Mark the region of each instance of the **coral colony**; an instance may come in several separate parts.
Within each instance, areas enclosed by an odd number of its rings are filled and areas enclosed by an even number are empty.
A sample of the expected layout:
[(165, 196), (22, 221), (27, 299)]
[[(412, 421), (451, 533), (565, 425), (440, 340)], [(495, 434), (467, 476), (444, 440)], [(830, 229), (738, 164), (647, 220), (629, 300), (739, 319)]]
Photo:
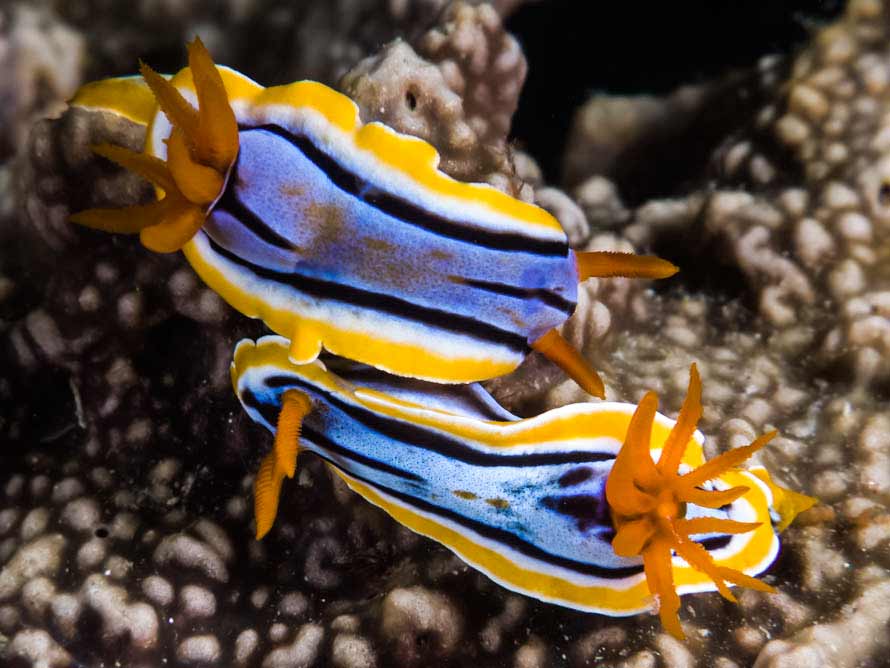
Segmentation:
[[(88, 30), (69, 6), (0, 8), (0, 63), (15, 75), (0, 81), (0, 240), (16, 252), (0, 253), (0, 434), (10, 454), (0, 480), (0, 665), (242, 666), (609, 665), (883, 665), (890, 612), (887, 570), (890, 424), (880, 390), (890, 377), (886, 264), (890, 13), (882, 1), (856, 0), (787, 60), (766, 59), (741, 82), (731, 77), (659, 98), (593, 96), (578, 112), (565, 151), (566, 191), (547, 184), (534, 159), (506, 136), (527, 68), (522, 50), (500, 21), (516, 4), (333, 2), (298, 4), (307, 31), (239, 56), (244, 24), (281, 36), (262, 4), (247, 2), (238, 21), (185, 7), (183, 21), (203, 26), (216, 61), (241, 65), (266, 82), (285, 74), (319, 80), (265, 87), (212, 60), (198, 40), (188, 46), (188, 67), (168, 77), (143, 66), (139, 75), (82, 85), (86, 76), (145, 59), (176, 64), (181, 52), (143, 9), (109, 10)], [(648, 169), (658, 200), (621, 200), (636, 172), (621, 162), (655, 143), (685, 166), (688, 144), (703, 126), (728, 128), (694, 152), (711, 158), (682, 184)], [(675, 266), (644, 253), (656, 248), (683, 266), (668, 284)], [(60, 118), (37, 121), (69, 100)]]

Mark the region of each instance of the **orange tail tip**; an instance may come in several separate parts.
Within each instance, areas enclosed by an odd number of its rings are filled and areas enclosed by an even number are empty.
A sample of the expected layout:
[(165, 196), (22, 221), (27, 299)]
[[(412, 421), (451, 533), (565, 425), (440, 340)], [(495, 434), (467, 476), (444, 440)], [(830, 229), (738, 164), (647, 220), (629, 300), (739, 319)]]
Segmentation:
[(621, 556), (642, 556), (648, 588), (658, 601), (660, 618), (665, 629), (679, 639), (685, 638), (678, 617), (680, 602), (674, 585), (671, 561), (673, 552), (714, 581), (719, 592), (729, 600), (735, 600), (726, 582), (763, 591), (774, 591), (771, 587), (739, 571), (717, 565), (706, 549), (692, 539), (691, 535), (713, 532), (737, 534), (754, 530), (759, 524), (715, 518), (685, 519), (685, 504), (689, 503), (716, 508), (737, 498), (747, 490), (744, 486), (721, 491), (701, 490), (699, 486), (742, 462), (776, 435), (775, 431), (760, 437), (748, 446), (730, 451), (681, 476), (678, 467), (701, 414), (701, 385), (696, 366), (691, 367), (688, 394), (677, 420), (666, 441), (657, 464), (652, 461), (650, 450), (651, 431), (658, 399), (651, 391), (641, 401), (630, 422), (624, 444), (618, 454), (606, 483), (606, 495), (616, 533), (612, 543), (615, 553)]
[(562, 369), (586, 392), (601, 399), (605, 399), (605, 390), (603, 382), (597, 373), (575, 348), (563, 338), (557, 330), (552, 329), (531, 344), (532, 349), (541, 353), (551, 361)]
[(630, 253), (603, 251), (575, 251), (575, 257), (580, 281), (593, 277), (616, 277), (658, 279), (668, 278), (678, 272), (679, 268), (670, 262), (655, 256), (641, 256)]
[(753, 469), (752, 473), (762, 480), (771, 490), (773, 497), (773, 507), (779, 515), (780, 519), (775, 528), (777, 532), (782, 532), (790, 525), (799, 514), (813, 507), (819, 502), (817, 498), (787, 489), (775, 483), (765, 469)]
[(140, 240), (146, 247), (157, 252), (173, 252), (181, 248), (200, 230), (210, 207), (221, 194), (239, 148), (237, 123), (220, 74), (200, 39), (196, 38), (188, 47), (190, 68), (198, 102), (198, 109), (194, 108), (171, 83), (142, 62), (139, 70), (161, 109), (171, 123), (171, 133), (167, 141), (167, 162), (146, 154), (139, 154), (120, 147), (104, 146), (94, 148), (97, 153), (146, 178), (164, 192), (164, 198), (155, 204), (117, 209), (90, 209), (71, 216), (73, 222), (105, 231), (124, 233), (140, 233)]

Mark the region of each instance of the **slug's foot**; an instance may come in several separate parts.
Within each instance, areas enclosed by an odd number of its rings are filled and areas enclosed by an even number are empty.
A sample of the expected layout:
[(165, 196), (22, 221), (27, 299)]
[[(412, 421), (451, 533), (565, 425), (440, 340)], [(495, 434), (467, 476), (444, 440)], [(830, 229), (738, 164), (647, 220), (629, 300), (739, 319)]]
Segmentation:
[(298, 390), (291, 389), (284, 392), (278, 420), (273, 448), (262, 460), (255, 478), (254, 487), (256, 539), (260, 540), (272, 529), (277, 512), (282, 484), (285, 477), (291, 478), (295, 475), (297, 457), (299, 449), (299, 438), (303, 419), (311, 409), (311, 402), (306, 394)]
[(239, 144), (237, 123), (221, 77), (209, 54), (198, 37), (188, 45), (189, 65), (198, 102), (197, 111), (169, 81), (144, 64), (140, 63), (140, 72), (154, 95), (160, 108), (170, 121), (172, 128), (167, 140), (167, 160), (109, 145), (94, 146), (94, 151), (149, 180), (164, 193), (164, 198), (151, 204), (117, 209), (90, 209), (70, 216), (73, 222), (104, 231), (124, 233), (139, 233), (141, 242), (148, 248), (157, 252), (173, 252), (183, 247), (200, 229), (210, 208), (220, 196), (238, 152)]
[(606, 495), (616, 533), (612, 545), (616, 554), (624, 557), (642, 556), (648, 588), (659, 599), (659, 614), (664, 628), (680, 640), (684, 638), (678, 615), (680, 600), (674, 585), (671, 560), (673, 551), (692, 567), (704, 573), (714, 581), (719, 592), (730, 601), (736, 601), (725, 582), (768, 592), (774, 591), (772, 587), (737, 570), (718, 566), (706, 550), (689, 536), (696, 534), (715, 532), (730, 534), (746, 533), (760, 525), (713, 518), (684, 519), (687, 502), (715, 509), (730, 503), (748, 491), (747, 487), (739, 486), (719, 491), (707, 491), (700, 488), (703, 483), (740, 464), (772, 439), (776, 431), (763, 435), (749, 445), (726, 452), (684, 475), (678, 475), (678, 468), (688, 443), (702, 414), (700, 378), (694, 363), (691, 367), (687, 397), (656, 464), (650, 456), (650, 437), (657, 404), (657, 396), (650, 391), (642, 399), (631, 420), (624, 443), (617, 456), (606, 483)]

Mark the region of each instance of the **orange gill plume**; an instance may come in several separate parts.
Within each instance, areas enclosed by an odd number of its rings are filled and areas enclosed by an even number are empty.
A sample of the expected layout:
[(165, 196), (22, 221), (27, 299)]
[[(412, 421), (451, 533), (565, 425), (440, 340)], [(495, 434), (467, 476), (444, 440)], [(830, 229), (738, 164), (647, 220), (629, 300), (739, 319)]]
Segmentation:
[(694, 363), (691, 367), (688, 392), (678, 418), (665, 443), (657, 463), (653, 462), (650, 452), (650, 436), (657, 406), (657, 396), (651, 391), (643, 397), (631, 420), (623, 446), (618, 454), (606, 484), (606, 495), (616, 533), (612, 545), (616, 554), (624, 557), (642, 556), (649, 591), (657, 597), (662, 625), (676, 638), (685, 639), (678, 616), (680, 600), (674, 586), (672, 566), (672, 552), (713, 580), (719, 592), (729, 601), (736, 601), (725, 582), (768, 592), (774, 591), (772, 587), (735, 569), (718, 566), (707, 551), (689, 536), (712, 532), (728, 534), (746, 533), (760, 525), (715, 518), (685, 519), (687, 502), (714, 509), (732, 502), (748, 491), (748, 487), (739, 486), (719, 491), (700, 490), (702, 484), (746, 460), (775, 436), (776, 432), (765, 434), (747, 446), (731, 450), (682, 475), (677, 470), (702, 412), (700, 379)]
[(237, 123), (220, 75), (203, 43), (197, 37), (188, 46), (189, 66), (199, 107), (194, 108), (169, 81), (141, 62), (140, 72), (172, 126), (167, 143), (167, 162), (146, 153), (138, 153), (125, 148), (105, 144), (93, 147), (93, 151), (146, 178), (165, 193), (163, 198), (150, 204), (119, 209), (90, 209), (70, 216), (73, 222), (104, 231), (124, 233), (139, 233), (142, 244), (155, 252), (174, 252), (187, 243), (201, 227), (209, 209), (221, 194), (239, 148)]

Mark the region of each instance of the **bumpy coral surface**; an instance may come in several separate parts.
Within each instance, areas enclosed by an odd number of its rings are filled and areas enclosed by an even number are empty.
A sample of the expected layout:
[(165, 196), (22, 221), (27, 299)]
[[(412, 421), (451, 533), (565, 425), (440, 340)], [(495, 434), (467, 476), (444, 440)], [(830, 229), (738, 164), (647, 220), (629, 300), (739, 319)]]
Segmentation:
[(49, 11), (20, 4), (6, 4), (0, 11), (0, 68), (4, 73), (0, 87), (0, 160), (5, 160), (24, 140), (32, 123), (43, 115), (58, 111), (67, 97), (71, 96), (82, 81), (85, 58), (83, 37)]
[(456, 178), (467, 181), (487, 181), (516, 195), (523, 184), (514, 177), (506, 137), (528, 66), (516, 40), (504, 31), (497, 13), (490, 4), (472, 5), (457, 1), (439, 17), (440, 24), (417, 39), (418, 53), (404, 42), (396, 41), (354, 67), (341, 80), (343, 91), (359, 102), (362, 120), (378, 120), (401, 131), (424, 139), (436, 146), (442, 156), (441, 169)]
[[(884, 394), (890, 367), (887, 228), (890, 9), (875, 0), (857, 0), (795, 56), (661, 99), (596, 98), (579, 115), (570, 145), (568, 192), (546, 184), (530, 155), (510, 150), (506, 134), (527, 63), (497, 17), (515, 2), (498, 6), (369, 0), (325, 3), (231, 3), (222, 20), (210, 3), (138, 3), (136, 20), (96, 3), (64, 3), (38, 21), (21, 6), (15, 23), (0, 20), (0, 62), (15, 62), (23, 82), (40, 80), (41, 62), (30, 56), (65, 48), (72, 69), (88, 52), (87, 74), (58, 69), (40, 98), (33, 83), (12, 89), (0, 145), (0, 189), (0, 432), (5, 449), (0, 480), (0, 664), (15, 666), (464, 666), (885, 666), (890, 605), (890, 424)], [(379, 119), (437, 145), (445, 169), (458, 178), (485, 179), (544, 206), (562, 220), (575, 248), (663, 251), (685, 270), (657, 292), (624, 280), (590, 280), (564, 333), (603, 369), (609, 398), (636, 401), (648, 390), (659, 392), (664, 413), (676, 414), (684, 393), (690, 361), (697, 361), (706, 390), (702, 423), (711, 456), (775, 427), (782, 434), (759, 455), (781, 483), (822, 499), (785, 534), (783, 555), (766, 578), (780, 593), (740, 592), (740, 606), (728, 606), (715, 594), (683, 597), (684, 645), (664, 633), (652, 615), (613, 619), (564, 610), (510, 593), (353, 495), (318, 462), (306, 456), (282, 501), (281, 521), (261, 544), (252, 540), (250, 476), (270, 439), (243, 418), (228, 385), (227, 367), (235, 340), (261, 333), (208, 291), (180, 257), (149, 254), (134, 241), (67, 227), (68, 213), (91, 206), (130, 204), (150, 196), (145, 184), (92, 157), (88, 145), (103, 140), (135, 147), (143, 140), (138, 128), (105, 116), (74, 111), (34, 126), (27, 143), (19, 127), (33, 114), (61, 103), (75, 78), (129, 72), (138, 54), (161, 67), (182, 63), (181, 44), (198, 30), (216, 57), (268, 82), (309, 76), (343, 84), (369, 119)], [(666, 174), (661, 199), (639, 203), (632, 165), (652, 145), (682, 150), (703, 119), (728, 100), (741, 100), (734, 126), (714, 141), (711, 164), (681, 188)], [(587, 398), (534, 354), (518, 371), (489, 385), (508, 406), (524, 413)], [(269, 42), (252, 53), (232, 35), (263, 30)]]

